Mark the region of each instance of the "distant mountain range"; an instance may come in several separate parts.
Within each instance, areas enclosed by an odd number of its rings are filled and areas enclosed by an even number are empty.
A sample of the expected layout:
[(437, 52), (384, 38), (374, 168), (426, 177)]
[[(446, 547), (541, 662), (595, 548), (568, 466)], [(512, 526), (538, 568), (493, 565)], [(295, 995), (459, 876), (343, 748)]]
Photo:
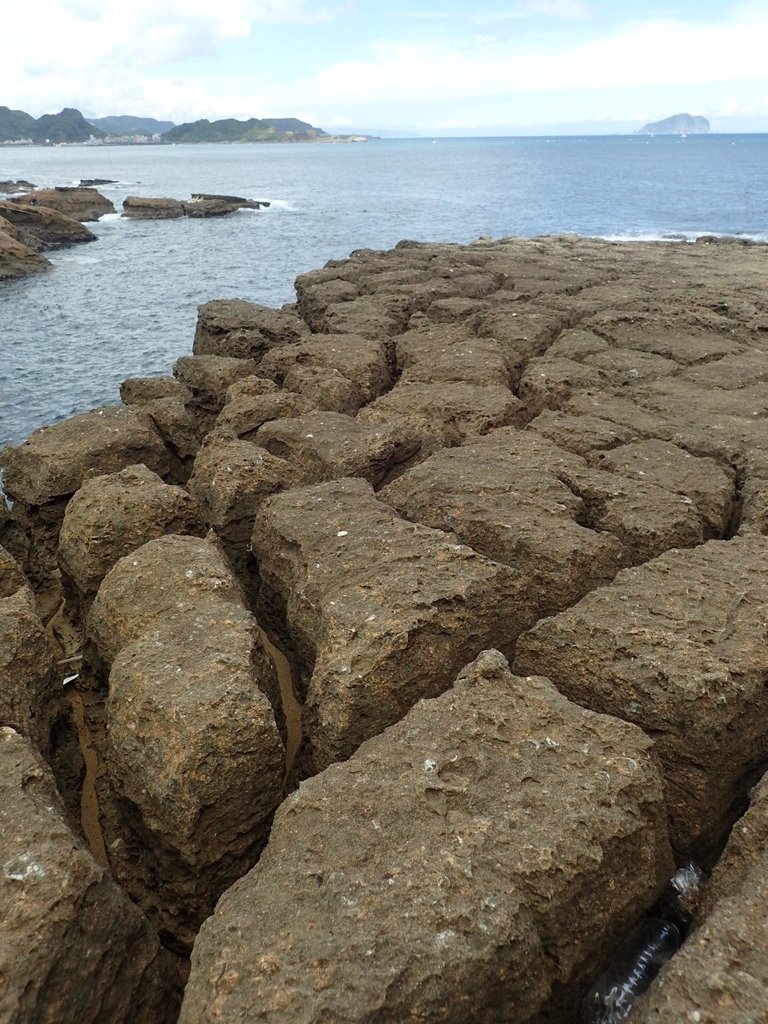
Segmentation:
[(296, 118), (254, 118), (244, 121), (225, 119), (211, 122), (205, 119), (179, 125), (172, 122), (126, 115), (87, 119), (76, 109), (66, 108), (56, 115), (48, 114), (36, 119), (27, 113), (0, 105), (0, 144), (27, 143), (43, 144), (84, 143), (91, 141), (128, 140), (147, 141), (147, 138), (166, 143), (326, 141), (362, 139), (364, 136), (335, 136)]
[(709, 121), (704, 116), (693, 116), (687, 113), (680, 113), (660, 121), (647, 124), (639, 130), (637, 134), (704, 134), (710, 131)]
[(123, 115), (87, 119), (89, 123), (108, 135), (121, 136), (128, 136), (162, 134), (175, 127), (175, 122), (157, 120), (153, 118)]
[(104, 138), (105, 133), (85, 120), (81, 112), (73, 108), (64, 108), (60, 113), (53, 115), (48, 114), (36, 119), (25, 112), (10, 109), (6, 106), (0, 106), (0, 142), (16, 142), (29, 141), (40, 144), (88, 142), (91, 137)]

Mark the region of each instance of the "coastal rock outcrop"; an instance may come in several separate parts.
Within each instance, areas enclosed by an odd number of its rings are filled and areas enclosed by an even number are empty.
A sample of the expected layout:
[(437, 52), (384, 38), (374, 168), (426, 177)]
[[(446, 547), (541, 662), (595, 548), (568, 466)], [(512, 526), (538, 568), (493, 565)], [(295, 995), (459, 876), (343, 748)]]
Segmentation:
[(267, 848), (258, 866), (224, 895), (197, 938), (180, 1024), (204, 1024), (218, 1020), (398, 1022), (408, 1019), (433, 1022), (528, 1021), (545, 1008), (555, 1013), (566, 992), (611, 946), (624, 927), (653, 902), (671, 868), (661, 784), (644, 734), (626, 723), (589, 713), (564, 699), (546, 679), (513, 677), (500, 653), (482, 653), (441, 697), (420, 702), (396, 725), (363, 745), (346, 763), (333, 766), (305, 784), (278, 811)]
[(50, 262), (36, 250), (37, 246), (32, 247), (22, 242), (22, 232), (5, 217), (0, 209), (0, 280), (5, 280), (21, 277), (50, 267)]
[(194, 355), (219, 355), (240, 358), (253, 358), (258, 361), (262, 355), (273, 347), (300, 342), (308, 332), (308, 327), (292, 308), (275, 309), (237, 299), (212, 300), (198, 307), (198, 318), (193, 344)]
[(123, 201), (123, 216), (134, 219), (176, 219), (184, 217), (201, 218), (224, 216), (235, 212), (240, 209), (257, 210), (270, 204), (265, 201), (250, 200), (242, 197), (206, 194), (195, 194), (188, 200), (180, 200), (169, 198), (157, 198), (129, 196)]
[(34, 190), (26, 193), (21, 197), (10, 199), (11, 203), (27, 206), (31, 205), (53, 210), (76, 221), (96, 221), (106, 214), (115, 212), (114, 204), (94, 188), (74, 186), (58, 186), (54, 188)]
[(0, 216), (15, 227), (24, 243), (31, 248), (50, 248), (78, 243), (95, 241), (96, 236), (77, 219), (53, 208), (8, 200), (0, 203)]
[[(744, 819), (749, 790), (768, 764), (765, 699), (768, 544), (768, 307), (763, 299), (768, 248), (737, 243), (617, 244), (570, 238), (480, 240), (470, 246), (403, 243), (390, 252), (360, 251), (299, 277), (296, 304), (275, 311), (233, 298), (200, 306), (193, 355), (178, 360), (172, 378), (130, 379), (120, 389), (124, 405), (69, 419), (0, 452), (7, 502), (0, 507), (0, 605), (4, 717), (47, 757), (72, 817), (175, 955), (166, 969), (176, 977), (196, 940), (184, 1021), (298, 1020), (573, 1021), (584, 991), (655, 902), (676, 860), (696, 857), (713, 879), (686, 943), (645, 1003), (660, 1021), (768, 1013), (760, 921), (763, 788)], [(83, 753), (71, 750), (74, 721)]]
[(95, 477), (84, 482), (67, 504), (59, 536), (58, 557), (69, 614), (80, 622), (84, 622), (91, 604), (105, 576), (118, 560), (153, 539), (167, 534), (203, 536), (206, 531), (196, 501), (182, 488), (165, 484), (158, 475), (143, 465), (134, 465), (113, 474)]

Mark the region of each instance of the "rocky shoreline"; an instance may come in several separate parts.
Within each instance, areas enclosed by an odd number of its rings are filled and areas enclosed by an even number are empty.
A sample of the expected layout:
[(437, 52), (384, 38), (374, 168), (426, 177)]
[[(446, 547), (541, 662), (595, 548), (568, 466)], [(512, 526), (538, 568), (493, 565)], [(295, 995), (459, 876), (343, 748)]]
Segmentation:
[(768, 1011), (766, 769), (768, 765), (768, 302), (763, 298), (768, 248), (712, 238), (692, 244), (624, 244), (564, 238), (483, 240), (468, 246), (402, 243), (390, 252), (360, 251), (297, 279), (297, 304), (276, 310), (233, 299), (201, 305), (192, 354), (177, 360), (172, 377), (126, 380), (121, 401), (42, 429), (0, 455), (10, 509), (0, 512), (0, 786), (0, 1017), (10, 1022), (383, 1022), (576, 1021), (583, 996), (639, 920), (662, 914), (674, 868), (695, 861), (711, 876), (699, 908), (675, 925), (689, 935), (631, 1017), (641, 1023), (760, 1021)]
[[(49, 268), (51, 263), (42, 253), (47, 250), (96, 240), (96, 235), (83, 223), (97, 221), (106, 214), (116, 212), (113, 204), (90, 184), (82, 183), (78, 186), (59, 186), (48, 189), (37, 189), (28, 181), (0, 181), (0, 192), (15, 193), (5, 200), (0, 200), (0, 281), (21, 277)], [(235, 196), (198, 193), (185, 200), (128, 196), (123, 203), (122, 216), (131, 219), (178, 219), (183, 217), (200, 219), (227, 216), (243, 209), (257, 211), (271, 204), (267, 201)], [(104, 179), (92, 179), (97, 184), (110, 184)]]

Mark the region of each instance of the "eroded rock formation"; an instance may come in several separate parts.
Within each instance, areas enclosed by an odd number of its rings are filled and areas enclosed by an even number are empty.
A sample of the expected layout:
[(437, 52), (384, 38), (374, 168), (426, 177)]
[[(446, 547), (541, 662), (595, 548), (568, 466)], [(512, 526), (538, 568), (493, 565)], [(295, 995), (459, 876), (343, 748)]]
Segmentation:
[[(0, 509), (0, 617), (4, 643), (2, 721), (34, 745), (90, 839), (101, 829), (102, 855), (150, 945), (162, 939), (177, 975), (200, 927), (182, 1021), (376, 1021), (573, 1020), (580, 999), (626, 933), (652, 908), (676, 862), (694, 855), (714, 877), (689, 937), (637, 1014), (648, 1021), (758, 1019), (766, 1013), (761, 864), (763, 784), (744, 818), (750, 789), (768, 766), (765, 644), (768, 507), (768, 306), (763, 297), (768, 249), (727, 243), (617, 245), (568, 237), (455, 246), (403, 243), (390, 252), (361, 251), (297, 279), (297, 304), (276, 311), (234, 299), (201, 306), (192, 355), (177, 360), (173, 378), (126, 380), (122, 402), (44, 429), (0, 457), (12, 509)], [(155, 1006), (155, 980), (127, 972), (101, 1020), (123, 1021), (126, 1001)], [(34, 959), (12, 967), (15, 993), (49, 970)], [(74, 720), (86, 758), (72, 749)]]

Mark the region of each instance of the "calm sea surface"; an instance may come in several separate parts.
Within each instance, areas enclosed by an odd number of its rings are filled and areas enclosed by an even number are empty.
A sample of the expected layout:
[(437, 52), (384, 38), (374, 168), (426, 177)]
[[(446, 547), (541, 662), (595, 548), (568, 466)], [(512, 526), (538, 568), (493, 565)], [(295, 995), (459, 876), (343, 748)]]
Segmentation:
[(301, 144), (98, 148), (0, 148), (0, 179), (28, 178), (40, 187), (76, 183), (82, 178), (111, 178), (120, 183), (99, 189), (119, 208), (126, 195), (186, 198), (193, 192), (217, 192), (271, 200), (270, 209), (240, 212), (224, 219), (134, 222), (113, 214), (91, 226), (99, 241), (49, 254), (54, 270), (17, 282), (0, 283), (0, 443), (21, 441), (36, 427), (118, 398), (118, 384), (128, 376), (168, 373), (177, 356), (190, 353), (198, 304), (214, 298), (237, 297), (273, 306), (293, 301), (295, 275), (361, 248), (390, 248), (402, 239), (467, 243), (477, 238), (567, 233), (628, 239), (693, 238), (703, 233), (737, 234), (768, 242), (768, 135), (712, 135), (686, 138), (634, 136), (431, 140), (395, 140), (344, 145)]

